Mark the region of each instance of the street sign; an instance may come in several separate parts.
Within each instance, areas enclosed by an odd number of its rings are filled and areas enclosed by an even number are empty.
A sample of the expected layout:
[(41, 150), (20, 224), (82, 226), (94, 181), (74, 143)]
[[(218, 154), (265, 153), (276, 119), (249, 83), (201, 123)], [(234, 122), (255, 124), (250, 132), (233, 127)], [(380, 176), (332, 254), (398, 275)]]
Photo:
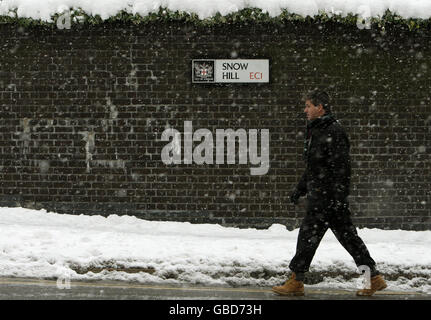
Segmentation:
[(192, 62), (192, 83), (269, 83), (269, 59), (194, 59)]

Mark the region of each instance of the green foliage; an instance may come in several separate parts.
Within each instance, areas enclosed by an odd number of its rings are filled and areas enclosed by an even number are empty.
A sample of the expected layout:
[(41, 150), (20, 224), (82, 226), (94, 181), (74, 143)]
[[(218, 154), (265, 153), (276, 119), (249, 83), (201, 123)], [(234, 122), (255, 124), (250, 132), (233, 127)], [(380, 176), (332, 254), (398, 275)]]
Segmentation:
[[(351, 14), (344, 16), (335, 13), (321, 12), (316, 16), (312, 17), (308, 16), (304, 17), (300, 15), (291, 13), (285, 10), (277, 17), (271, 17), (268, 13), (256, 8), (248, 8), (224, 16), (219, 13), (212, 17), (205, 19), (201, 19), (194, 13), (188, 13), (180, 11), (172, 11), (166, 8), (161, 8), (156, 12), (152, 12), (145, 16), (122, 11), (116, 15), (104, 20), (98, 15), (89, 15), (80, 8), (70, 8), (72, 25), (95, 25), (105, 23), (121, 23), (138, 25), (159, 22), (184, 22), (202, 26), (213, 26), (223, 24), (273, 23), (280, 24), (287, 22), (322, 23), (332, 22), (352, 26), (358, 25), (359, 16)], [(431, 19), (405, 19), (394, 13), (387, 10), (382, 17), (374, 17), (361, 23), (368, 23), (372, 29), (384, 29), (388, 27), (398, 27), (407, 28), (411, 31), (424, 30), (430, 30)], [(0, 24), (17, 24), (25, 27), (34, 26), (43, 26), (51, 28), (55, 28), (57, 19), (62, 15), (56, 13), (50, 22), (28, 18), (24, 18), (18, 17), (16, 11), (10, 11), (9, 16), (0, 16)]]

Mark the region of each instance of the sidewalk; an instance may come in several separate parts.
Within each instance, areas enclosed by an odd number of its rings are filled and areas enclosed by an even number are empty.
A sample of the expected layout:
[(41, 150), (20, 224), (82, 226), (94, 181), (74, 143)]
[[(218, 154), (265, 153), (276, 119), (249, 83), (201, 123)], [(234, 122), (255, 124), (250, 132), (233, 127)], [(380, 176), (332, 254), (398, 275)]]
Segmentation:
[[(125, 281), (139, 284), (186, 285), (269, 288), (284, 282), (289, 275), (288, 265), (295, 252), (298, 229), (290, 231), (276, 223), (266, 230), (227, 228), (219, 225), (148, 221), (129, 216), (112, 216), (65, 215), (19, 208), (0, 208), (0, 277), (17, 277), (47, 279), (68, 278), (72, 281)], [(407, 291), (431, 294), (431, 231), (412, 231), (369, 229), (359, 229), (358, 233), (366, 244), (380, 271), (386, 278), (389, 291)], [(352, 259), (336, 239), (332, 232), (328, 230), (313, 260), (310, 272), (306, 276), (306, 285), (317, 285), (321, 287), (354, 290), (360, 286), (362, 280)]]
[(366, 299), (379, 300), (431, 300), (431, 295), (416, 293), (385, 290), (377, 293), (371, 297), (357, 297), (354, 291), (329, 288), (322, 288), (314, 286), (305, 286), (306, 294), (302, 297), (289, 297), (279, 296), (271, 292), (270, 288), (243, 287), (239, 288), (233, 288), (217, 286), (209, 287), (189, 285), (185, 286), (151, 285), (146, 285), (116, 281), (97, 281), (91, 282), (73, 281), (67, 286), (63, 283), (52, 280), (44, 280), (20, 278), (0, 278), (0, 300), (22, 299), (29, 300), (103, 300), (175, 300), (249, 300), (362, 300)]

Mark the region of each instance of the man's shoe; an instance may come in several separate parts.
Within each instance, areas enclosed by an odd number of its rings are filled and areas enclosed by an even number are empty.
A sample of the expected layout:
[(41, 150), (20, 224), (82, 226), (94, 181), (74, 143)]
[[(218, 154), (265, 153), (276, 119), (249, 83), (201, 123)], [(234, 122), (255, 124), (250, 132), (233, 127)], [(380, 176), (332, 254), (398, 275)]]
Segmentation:
[(373, 277), (371, 277), (371, 288), (369, 289), (362, 289), (357, 291), (356, 294), (358, 296), (371, 296), (377, 291), (379, 291), (384, 289), (388, 286), (381, 275), (377, 275)]
[(302, 281), (299, 281), (294, 278), (296, 277), (295, 273), (292, 273), (292, 275), (290, 279), (286, 281), (284, 285), (282, 286), (276, 286), (272, 288), (272, 291), (280, 295), (287, 296), (303, 296), (304, 294), (304, 285)]

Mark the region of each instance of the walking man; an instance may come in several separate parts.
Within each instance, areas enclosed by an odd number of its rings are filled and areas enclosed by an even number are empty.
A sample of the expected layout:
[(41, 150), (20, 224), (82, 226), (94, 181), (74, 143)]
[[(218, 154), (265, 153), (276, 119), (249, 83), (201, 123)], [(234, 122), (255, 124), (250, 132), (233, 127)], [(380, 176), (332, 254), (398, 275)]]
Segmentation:
[(386, 288), (386, 284), (383, 278), (376, 269), (375, 262), (371, 257), (365, 245), (357, 233), (356, 229), (351, 220), (348, 200), (351, 172), (349, 151), (350, 147), (349, 140), (345, 131), (331, 113), (329, 97), (325, 91), (314, 90), (305, 97), (305, 111), (308, 121), (305, 138), (304, 151), (305, 171), (290, 198), (292, 203), (297, 204), (300, 197), (307, 195), (306, 214), (301, 224), (297, 241), (296, 253), (290, 263), (289, 267), (292, 272), (291, 278), (283, 285), (271, 288), (276, 293), (282, 295), (299, 296), (304, 294), (304, 273), (308, 271), (318, 245), (329, 227), (338, 240), (353, 258), (357, 266), (369, 266), (371, 275), (371, 288), (356, 291), (358, 296), (370, 296), (377, 291)]

